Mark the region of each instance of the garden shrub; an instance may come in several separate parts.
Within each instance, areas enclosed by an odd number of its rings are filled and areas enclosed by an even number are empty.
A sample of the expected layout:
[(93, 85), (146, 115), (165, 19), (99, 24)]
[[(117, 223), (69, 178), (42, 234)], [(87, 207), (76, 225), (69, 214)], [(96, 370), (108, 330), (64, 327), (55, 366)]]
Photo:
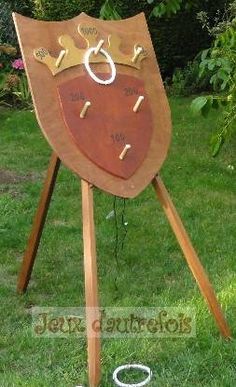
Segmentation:
[(72, 18), (82, 12), (84, 12), (90, 15), (95, 17), (99, 17), (100, 9), (103, 3), (103, 0), (67, 0), (63, 1), (53, 0), (32, 0), (34, 5), (34, 9), (33, 11), (34, 15), (37, 19), (48, 20), (63, 20)]
[(210, 76), (208, 76), (201, 78), (199, 76), (199, 68), (200, 60), (201, 56), (199, 54), (194, 60), (190, 62), (183, 68), (176, 68), (173, 74), (172, 78), (169, 82), (168, 88), (168, 92), (172, 95), (179, 96), (189, 96), (194, 94), (198, 94), (210, 90), (209, 82)]
[(32, 108), (32, 101), (30, 92), (26, 76), (24, 69), (24, 65), (21, 58), (13, 59), (17, 52), (17, 50), (12, 47), (8, 45), (0, 46), (0, 53), (3, 49), (7, 58), (8, 55), (8, 61), (4, 64), (0, 63), (0, 105), (11, 106), (23, 109), (25, 108), (30, 109)]
[[(212, 30), (215, 34), (214, 41), (211, 47), (203, 52), (201, 56), (201, 62), (199, 66), (199, 77), (204, 79), (208, 77), (211, 88), (211, 94), (195, 98), (192, 103), (192, 110), (195, 112), (201, 112), (205, 118), (212, 108), (219, 110), (220, 122), (218, 132), (214, 134), (211, 141), (212, 155), (216, 156), (219, 152), (223, 144), (234, 135), (236, 135), (236, 54), (236, 1), (233, 1), (228, 10), (224, 19), (215, 26)], [(212, 31), (208, 28), (210, 33)]]
[(15, 11), (27, 16), (32, 16), (32, 9), (33, 5), (31, 0), (3, 0), (1, 1), (0, 14), (0, 43), (7, 43), (15, 45), (17, 44), (17, 40), (15, 30), (14, 24), (12, 18), (12, 12)]
[[(178, 12), (170, 17), (164, 17), (160, 19), (153, 16), (150, 18), (154, 6), (146, 0), (138, 0), (130, 2), (123, 0), (113, 0), (113, 2), (121, 12), (123, 18), (129, 17), (143, 11), (147, 18), (154, 46), (156, 52), (163, 77), (172, 76), (173, 72), (176, 68), (183, 68), (188, 62), (193, 60), (197, 53), (210, 45), (211, 39), (207, 32), (203, 30), (196, 16), (199, 11), (206, 11), (212, 20), (214, 18), (217, 8), (223, 12), (227, 0), (209, 0), (204, 2), (196, 1), (196, 5), (189, 9), (185, 9)], [(0, 37), (0, 42), (16, 44), (16, 39), (13, 24), (11, 20), (11, 11), (14, 10), (25, 15), (33, 15), (35, 18), (45, 20), (59, 20), (72, 18), (83, 11), (92, 16), (99, 17), (100, 9), (105, 0), (66, 0), (62, 1), (54, 0), (13, 0), (11, 1), (4, 1), (0, 11), (0, 24), (1, 28)]]

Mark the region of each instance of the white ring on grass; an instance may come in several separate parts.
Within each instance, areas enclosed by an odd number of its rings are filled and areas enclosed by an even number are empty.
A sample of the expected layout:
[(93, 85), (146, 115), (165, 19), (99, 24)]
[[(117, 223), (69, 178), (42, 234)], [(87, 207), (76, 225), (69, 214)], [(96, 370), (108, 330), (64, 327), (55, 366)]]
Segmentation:
[[(121, 366), (117, 367), (113, 374), (113, 379), (117, 386), (124, 387), (141, 387), (147, 385), (150, 381), (152, 377), (152, 372), (150, 368), (146, 366), (139, 364), (129, 364)], [(118, 375), (121, 371), (129, 369), (127, 370), (133, 369), (137, 369), (143, 371), (148, 374), (147, 378), (143, 381), (138, 383), (132, 384), (127, 384), (122, 382), (118, 379)]]
[(96, 48), (97, 47), (92, 47), (88, 49), (85, 54), (84, 61), (85, 67), (91, 78), (97, 83), (106, 85), (110, 84), (115, 80), (116, 74), (116, 69), (115, 64), (112, 59), (110, 55), (103, 49), (102, 48), (98, 51), (105, 56), (107, 60), (110, 65), (111, 69), (111, 76), (109, 79), (105, 80), (98, 78), (91, 69), (89, 62), (89, 58), (91, 54), (91, 53), (95, 52)]

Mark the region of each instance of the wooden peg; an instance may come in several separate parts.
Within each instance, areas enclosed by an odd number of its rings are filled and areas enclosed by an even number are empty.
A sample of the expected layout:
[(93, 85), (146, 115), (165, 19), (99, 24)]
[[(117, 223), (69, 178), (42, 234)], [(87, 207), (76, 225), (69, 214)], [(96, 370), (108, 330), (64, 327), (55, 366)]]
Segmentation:
[(102, 38), (97, 45), (97, 46), (94, 51), (94, 55), (97, 55), (99, 52), (101, 48), (104, 43), (104, 41)]
[(141, 53), (142, 51), (143, 53), (143, 49), (140, 45), (139, 47), (135, 48), (135, 52), (133, 57), (131, 61), (133, 62), (131, 63), (136, 63), (136, 62), (138, 58)]
[(86, 101), (80, 113), (80, 118), (85, 118), (87, 111), (89, 107), (90, 105), (91, 107), (91, 103), (90, 101)]
[(123, 160), (127, 152), (131, 147), (131, 145), (130, 144), (126, 144), (124, 148), (119, 156), (119, 159), (122, 160)]
[(133, 108), (133, 112), (135, 112), (135, 114), (138, 110), (141, 104), (144, 99), (144, 96), (139, 96)]
[(59, 68), (64, 57), (66, 53), (66, 50), (61, 50), (61, 51), (56, 61), (56, 67)]

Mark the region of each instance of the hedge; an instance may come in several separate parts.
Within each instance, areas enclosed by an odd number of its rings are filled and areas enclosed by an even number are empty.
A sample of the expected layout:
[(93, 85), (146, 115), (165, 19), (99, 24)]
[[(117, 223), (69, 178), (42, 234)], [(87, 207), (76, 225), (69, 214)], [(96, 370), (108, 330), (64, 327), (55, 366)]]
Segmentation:
[(69, 19), (77, 15), (82, 12), (84, 12), (95, 17), (99, 17), (99, 12), (102, 5), (104, 1), (102, 0), (96, 1), (98, 0), (66, 0), (62, 1), (54, 0), (32, 0), (34, 6), (33, 13), (37, 19), (48, 20), (62, 20)]
[(33, 5), (32, 0), (0, 0), (0, 43), (9, 43), (15, 45), (17, 44), (17, 40), (15, 32), (15, 29), (11, 14), (13, 10), (27, 16), (33, 16)]
[[(207, 33), (202, 28), (196, 17), (197, 12), (202, 11), (206, 11), (213, 19), (218, 9), (224, 11), (227, 0), (207, 0), (203, 2), (196, 1), (197, 6), (189, 10), (184, 10), (179, 12), (175, 15), (168, 18), (157, 19), (156, 17), (149, 18), (153, 5), (148, 4), (147, 0), (136, 0), (132, 1), (122, 0), (113, 1), (121, 11), (123, 19), (132, 16), (142, 11), (144, 11), (148, 20), (149, 27), (163, 77), (171, 76), (176, 67), (184, 67), (188, 61), (192, 60), (199, 51), (209, 46), (210, 42), (210, 38)], [(15, 40), (11, 29), (12, 23), (7, 23), (6, 19), (10, 17), (10, 8), (27, 15), (32, 14), (35, 18), (45, 20), (59, 20), (72, 18), (81, 12), (85, 12), (90, 15), (95, 17), (99, 17), (99, 12), (104, 0), (66, 0), (62, 1), (54, 0), (33, 0), (22, 1), (5, 1), (5, 15), (3, 10), (0, 10), (0, 23), (4, 15), (3, 32), (0, 32), (0, 41), (10, 43)]]

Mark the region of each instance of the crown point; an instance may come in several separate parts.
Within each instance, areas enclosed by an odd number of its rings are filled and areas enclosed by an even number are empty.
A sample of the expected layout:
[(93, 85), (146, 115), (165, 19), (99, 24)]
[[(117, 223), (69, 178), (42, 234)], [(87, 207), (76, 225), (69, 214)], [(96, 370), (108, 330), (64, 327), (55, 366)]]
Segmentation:
[(40, 61), (44, 61), (44, 60), (48, 55), (49, 57), (49, 53), (48, 50), (42, 47), (39, 48), (34, 50), (34, 55), (36, 59)]
[(139, 46), (138, 46), (134, 48), (134, 55), (131, 61), (133, 62), (131, 63), (136, 63), (137, 60), (140, 55), (144, 50), (143, 47)]

